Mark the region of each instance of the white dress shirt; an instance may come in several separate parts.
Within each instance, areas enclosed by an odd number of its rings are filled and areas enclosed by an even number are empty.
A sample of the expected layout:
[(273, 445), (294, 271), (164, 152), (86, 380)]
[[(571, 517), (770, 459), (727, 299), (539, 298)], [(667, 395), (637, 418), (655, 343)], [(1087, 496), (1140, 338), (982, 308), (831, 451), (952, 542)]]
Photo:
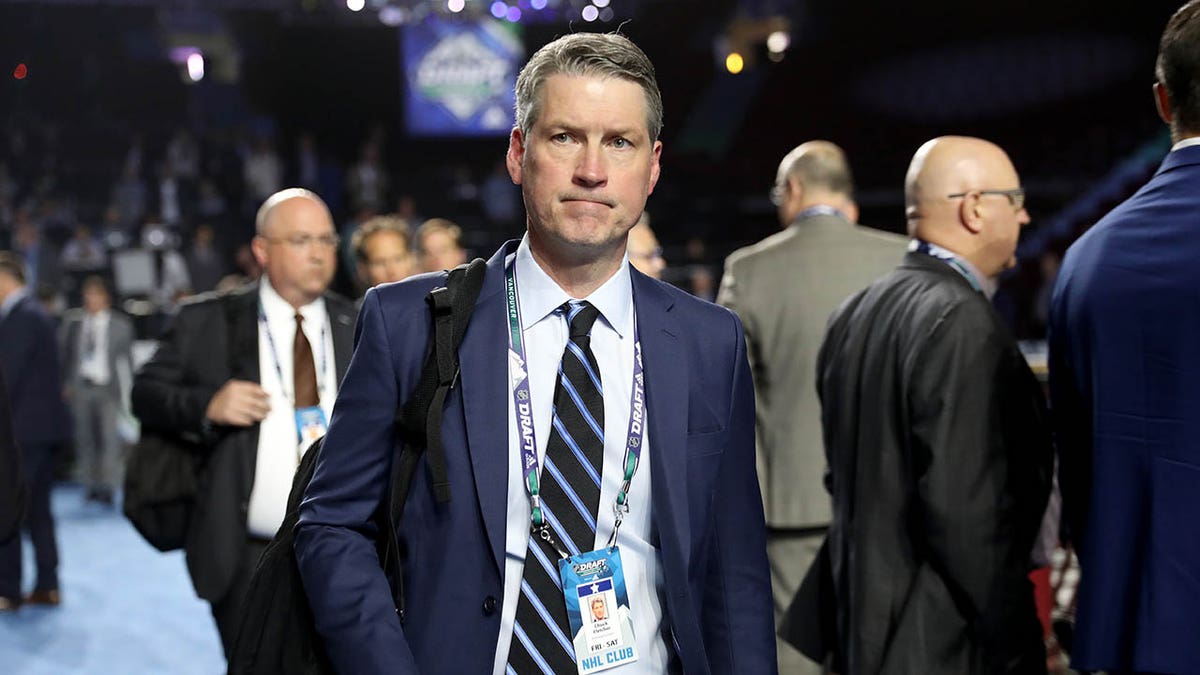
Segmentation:
[[(112, 377), (108, 361), (108, 338), (110, 318), (110, 310), (103, 310), (94, 314), (85, 313), (82, 319), (78, 338), (79, 374), (82, 379), (94, 385), (107, 385)], [(89, 332), (92, 340), (92, 350), (87, 350)]]
[[(293, 343), (296, 334), (295, 309), (276, 292), (264, 275), (259, 282), (259, 299), (266, 318), (266, 326), (258, 319), (259, 372), (261, 385), (270, 397), (270, 412), (260, 424), (255, 475), (248, 507), (247, 526), (251, 536), (273, 538), (283, 520), (294, 474), (301, 456), (311, 443), (300, 444), (295, 419), (293, 372)], [(300, 308), (304, 333), (311, 345), (317, 377), (320, 405), (328, 423), (336, 396), (337, 378), (333, 345), (328, 316), (323, 297)]]
[[(591, 331), (591, 348), (598, 364), (604, 390), (604, 460), (594, 549), (606, 546), (614, 525), (613, 505), (622, 480), (628, 428), (634, 356), (633, 301), (628, 259), (624, 259), (618, 272), (586, 299), (601, 312)], [(625, 674), (666, 672), (670, 654), (662, 637), (665, 599), (657, 535), (652, 526), (650, 460), (653, 439), (648, 430), (642, 446), (642, 457), (629, 492), (630, 510), (622, 522), (617, 541), (625, 574), (639, 660), (604, 672)], [(572, 298), (553, 281), (533, 259), (526, 236), (514, 256), (539, 466), (543, 466), (550, 427), (558, 366), (570, 335), (566, 319), (553, 311)], [(520, 446), (514, 416), (512, 396), (508, 395), (509, 464), (504, 577), (505, 581), (500, 628), (493, 673), (504, 675), (530, 534), (531, 506), (523, 478)]]

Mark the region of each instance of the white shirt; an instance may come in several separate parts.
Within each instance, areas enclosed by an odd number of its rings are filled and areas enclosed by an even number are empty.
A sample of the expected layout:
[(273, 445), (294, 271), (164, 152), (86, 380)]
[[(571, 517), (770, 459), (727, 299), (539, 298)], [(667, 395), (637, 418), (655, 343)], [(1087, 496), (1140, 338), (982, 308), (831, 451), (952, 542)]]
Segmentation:
[[(621, 483), (628, 430), (634, 353), (632, 288), (627, 257), (616, 274), (586, 299), (601, 312), (591, 331), (591, 347), (600, 371), (604, 393), (604, 455), (595, 549), (606, 545), (614, 524), (613, 504)], [(647, 430), (640, 463), (629, 492), (630, 511), (624, 518), (617, 541), (626, 578), (639, 661), (604, 672), (625, 674), (666, 672), (670, 656), (662, 636), (665, 598), (657, 533), (653, 531), (651, 513), (651, 473), (649, 455), (653, 450), (653, 439)], [(555, 309), (572, 298), (553, 281), (532, 258), (527, 236), (517, 249), (515, 264), (539, 463), (542, 467), (549, 437), (557, 371), (570, 334), (565, 317), (554, 314)], [(530, 534), (531, 505), (523, 480), (521, 453), (510, 391), (507, 397), (509, 445), (509, 464), (504, 577), (505, 581), (500, 630), (493, 670), (494, 675), (504, 675)], [(648, 408), (647, 417), (654, 416), (654, 409)]]
[[(250, 535), (267, 538), (273, 537), (283, 520), (294, 474), (301, 456), (310, 443), (299, 443), (294, 411), (293, 370), (293, 344), (296, 329), (295, 309), (276, 292), (264, 275), (259, 282), (259, 299), (266, 318), (266, 325), (258, 321), (259, 372), (261, 385), (270, 397), (270, 412), (260, 424), (255, 476), (248, 507), (247, 525)], [(303, 331), (311, 345), (318, 382), (320, 405), (328, 422), (336, 396), (337, 380), (334, 352), (328, 316), (323, 297), (299, 309), (303, 318)]]
[(1200, 136), (1194, 136), (1182, 140), (1172, 146), (1171, 150), (1172, 152), (1187, 147), (1196, 145), (1200, 145)]
[[(79, 358), (79, 373), (82, 378), (96, 385), (107, 385), (112, 377), (108, 361), (108, 338), (110, 318), (110, 310), (104, 310), (94, 314), (85, 313), (80, 326), (78, 350)], [(92, 339), (92, 350), (87, 351), (89, 331)]]

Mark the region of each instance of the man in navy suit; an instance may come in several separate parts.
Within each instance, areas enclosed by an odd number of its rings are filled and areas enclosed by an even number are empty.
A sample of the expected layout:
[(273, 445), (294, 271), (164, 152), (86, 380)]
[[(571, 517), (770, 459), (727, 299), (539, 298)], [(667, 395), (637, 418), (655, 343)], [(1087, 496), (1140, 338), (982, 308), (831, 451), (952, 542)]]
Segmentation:
[[(559, 38), (536, 52), (517, 78), (517, 124), (511, 133), (506, 165), (514, 182), (523, 186), (528, 232), (493, 255), (460, 354), (460, 376), (446, 403), (442, 428), (451, 501), (439, 504), (426, 471), (418, 470), (399, 531), (405, 552), (406, 612), (396, 612), (375, 549), (372, 515), (384, 497), (396, 443), (391, 420), (418, 380), (430, 330), (426, 293), (444, 282), (445, 273), (430, 273), (368, 291), (360, 314), (356, 346), (297, 528), (297, 558), (318, 627), (338, 671), (360, 673), (562, 673), (600, 670), (595, 659), (572, 649), (603, 633), (628, 644), (603, 672), (772, 673), (776, 670), (772, 606), (762, 507), (754, 460), (754, 399), (742, 328), (735, 315), (632, 270), (625, 255), (628, 236), (658, 178), (662, 105), (652, 66), (641, 50), (623, 36), (580, 33)], [(578, 574), (587, 555), (609, 556), (614, 535), (624, 574), (613, 574), (615, 614), (631, 616), (632, 636), (581, 614), (600, 585), (570, 585), (558, 576), (557, 559)]]
[(1173, 14), (1160, 41), (1154, 90), (1160, 116), (1170, 127), (1174, 146), (1150, 182), (1097, 223), (1069, 249), (1053, 292), (1050, 322), (1050, 383), (1061, 457), (1060, 475), (1065, 521), (1079, 555), (1082, 575), (1078, 589), (1077, 626), (1071, 664), (1076, 669), (1173, 673), (1200, 673), (1200, 643), (1195, 634), (1200, 618), (1200, 547), (1192, 519), (1200, 509), (1200, 305), (1195, 297), (1200, 286), (1200, 64), (1200, 2), (1193, 0)]
[(41, 309), (25, 283), (23, 264), (19, 258), (9, 252), (0, 252), (0, 369), (7, 384), (12, 408), (13, 436), (21, 449), (29, 502), (24, 524), (34, 546), (37, 574), (33, 591), (22, 600), (21, 593), (22, 562), (20, 537), (14, 537), (0, 548), (0, 612), (16, 609), (21, 603), (58, 605), (60, 600), (57, 572), (58, 560), (53, 518), (50, 507), (50, 491), (53, 479), (55, 447), (68, 438), (70, 427), (62, 392), (62, 382), (53, 320)]

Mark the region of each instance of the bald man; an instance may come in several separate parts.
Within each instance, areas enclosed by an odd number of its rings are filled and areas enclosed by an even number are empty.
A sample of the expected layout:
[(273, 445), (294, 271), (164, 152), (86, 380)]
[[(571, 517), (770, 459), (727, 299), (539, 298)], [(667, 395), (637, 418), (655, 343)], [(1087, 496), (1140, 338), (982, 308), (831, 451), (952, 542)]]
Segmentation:
[[(816, 356), (830, 315), (845, 299), (896, 266), (904, 256), (908, 238), (858, 226), (851, 171), (842, 149), (827, 141), (809, 141), (793, 149), (780, 162), (772, 195), (783, 231), (731, 254), (727, 259), (718, 302), (737, 312), (745, 329), (756, 394), (756, 431), (759, 479), (763, 490), (776, 617), (780, 618), (817, 553), (832, 517), (829, 496), (823, 486), (825, 459), (815, 375)], [(778, 646), (779, 672), (794, 675), (819, 674), (821, 667), (782, 641)]]
[(227, 656), (236, 637), (241, 605), (259, 555), (282, 522), (293, 474), (313, 435), (320, 434), (330, 415), (338, 386), (351, 356), (355, 311), (351, 302), (326, 291), (335, 272), (338, 239), (329, 210), (317, 195), (304, 189), (286, 189), (267, 198), (258, 213), (252, 251), (264, 271), (260, 281), (225, 295), (206, 294), (181, 307), (151, 360), (136, 374), (131, 401), (145, 434), (155, 434), (192, 448), (206, 459), (185, 549), (187, 564), (197, 595), (209, 601)]
[(836, 672), (950, 674), (1045, 672), (1045, 654), (1030, 581), (1030, 554), (1049, 492), (1052, 457), (1041, 390), (1011, 336), (988, 302), (998, 274), (1012, 265), (1019, 230), (1028, 220), (1018, 174), (1006, 154), (994, 144), (975, 138), (945, 137), (927, 142), (915, 154), (906, 177), (906, 209), (913, 246), (899, 267), (847, 301), (834, 313), (818, 359), (818, 382), (834, 512), (826, 552), (836, 611), (837, 638), (832, 648)]

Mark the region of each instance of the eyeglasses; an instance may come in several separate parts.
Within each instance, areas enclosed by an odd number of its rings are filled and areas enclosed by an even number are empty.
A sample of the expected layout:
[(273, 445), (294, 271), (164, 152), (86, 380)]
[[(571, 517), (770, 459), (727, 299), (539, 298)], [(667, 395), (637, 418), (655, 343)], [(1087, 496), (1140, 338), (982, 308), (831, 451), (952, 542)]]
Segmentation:
[(262, 237), (270, 242), (281, 242), (295, 249), (306, 249), (314, 245), (327, 249), (336, 249), (340, 242), (340, 238), (337, 234), (319, 235), (295, 235), (288, 237)]
[(771, 204), (777, 207), (782, 205), (786, 196), (786, 188), (784, 185), (774, 184), (769, 191), (769, 197)]
[(661, 247), (657, 247), (645, 253), (639, 253), (629, 252), (629, 258), (644, 259), (649, 260), (663, 257), (663, 250)]
[(996, 190), (992, 189), (976, 190), (961, 193), (949, 194), (946, 198), (963, 198), (972, 193), (976, 193), (982, 195), (1000, 195), (1006, 197), (1015, 210), (1019, 211), (1023, 208), (1025, 201), (1025, 193), (1023, 188), (1015, 188), (1006, 190)]

